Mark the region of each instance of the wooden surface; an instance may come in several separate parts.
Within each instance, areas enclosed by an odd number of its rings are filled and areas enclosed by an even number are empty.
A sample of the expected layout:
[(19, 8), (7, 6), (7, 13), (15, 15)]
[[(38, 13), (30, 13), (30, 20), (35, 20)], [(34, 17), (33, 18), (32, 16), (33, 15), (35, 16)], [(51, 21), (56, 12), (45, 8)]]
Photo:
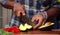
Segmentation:
[(33, 30), (33, 31), (21, 32), (17, 34), (13, 34), (16, 35), (60, 35), (60, 31), (43, 31), (37, 30)]

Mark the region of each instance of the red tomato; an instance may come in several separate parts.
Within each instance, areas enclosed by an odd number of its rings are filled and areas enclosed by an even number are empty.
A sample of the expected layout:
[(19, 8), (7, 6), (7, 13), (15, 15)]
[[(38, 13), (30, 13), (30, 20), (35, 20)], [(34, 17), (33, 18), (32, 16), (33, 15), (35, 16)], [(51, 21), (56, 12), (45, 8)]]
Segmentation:
[(12, 28), (4, 28), (3, 30), (10, 32), (10, 29)]
[(20, 31), (18, 27), (17, 26), (13, 26), (11, 30), (13, 31), (11, 32), (17, 33), (21, 32)]
[(4, 30), (9, 32), (18, 33), (20, 32), (20, 30), (17, 26), (13, 26), (10, 28), (4, 28)]

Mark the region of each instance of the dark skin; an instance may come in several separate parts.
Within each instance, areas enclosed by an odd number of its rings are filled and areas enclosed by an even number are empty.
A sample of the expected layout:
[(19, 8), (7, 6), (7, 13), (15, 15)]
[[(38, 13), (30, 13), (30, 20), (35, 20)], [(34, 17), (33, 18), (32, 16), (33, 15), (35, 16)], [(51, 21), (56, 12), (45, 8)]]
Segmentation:
[[(20, 17), (20, 13), (22, 13), (22, 16), (25, 16), (26, 15), (25, 12), (24, 6), (18, 3), (15, 3), (14, 0), (7, 0), (6, 4), (3, 6), (6, 6), (6, 8), (9, 7), (7, 8), (11, 7), (12, 10), (13, 8), (13, 13), (15, 13), (17, 17)], [(42, 25), (42, 23), (46, 21), (47, 20), (43, 18), (45, 17), (41, 16), (43, 15), (37, 14), (33, 16), (32, 21), (32, 22), (37, 21), (38, 21), (38, 24), (33, 27), (35, 29)], [(51, 18), (58, 14), (59, 9), (55, 7), (51, 7), (51, 8), (43, 12), (46, 12), (48, 16), (48, 18)]]

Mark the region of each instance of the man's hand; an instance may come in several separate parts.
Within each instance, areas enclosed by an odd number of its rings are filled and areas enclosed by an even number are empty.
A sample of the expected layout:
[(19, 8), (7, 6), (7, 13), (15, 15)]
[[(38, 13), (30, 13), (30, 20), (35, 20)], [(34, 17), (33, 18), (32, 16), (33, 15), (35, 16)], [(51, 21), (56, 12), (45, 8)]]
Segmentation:
[(21, 12), (23, 17), (25, 15), (25, 11), (24, 6), (18, 3), (15, 3), (13, 7), (13, 10), (17, 17), (20, 17), (20, 14)]
[(39, 23), (32, 28), (35, 29), (42, 25), (43, 22), (45, 22), (45, 20), (42, 15), (38, 14), (37, 14), (33, 16), (32, 21), (33, 23), (35, 21)]

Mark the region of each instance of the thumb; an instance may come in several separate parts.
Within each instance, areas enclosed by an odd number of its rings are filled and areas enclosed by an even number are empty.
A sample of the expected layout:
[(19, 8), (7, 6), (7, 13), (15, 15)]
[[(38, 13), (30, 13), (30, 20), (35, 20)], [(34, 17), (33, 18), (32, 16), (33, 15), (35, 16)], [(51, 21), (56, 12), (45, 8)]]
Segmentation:
[(20, 15), (20, 11), (17, 11), (16, 14), (17, 17), (21, 16)]
[(34, 22), (36, 18), (33, 17), (31, 21)]
[(46, 20), (44, 20), (42, 24), (43, 26), (45, 24)]

